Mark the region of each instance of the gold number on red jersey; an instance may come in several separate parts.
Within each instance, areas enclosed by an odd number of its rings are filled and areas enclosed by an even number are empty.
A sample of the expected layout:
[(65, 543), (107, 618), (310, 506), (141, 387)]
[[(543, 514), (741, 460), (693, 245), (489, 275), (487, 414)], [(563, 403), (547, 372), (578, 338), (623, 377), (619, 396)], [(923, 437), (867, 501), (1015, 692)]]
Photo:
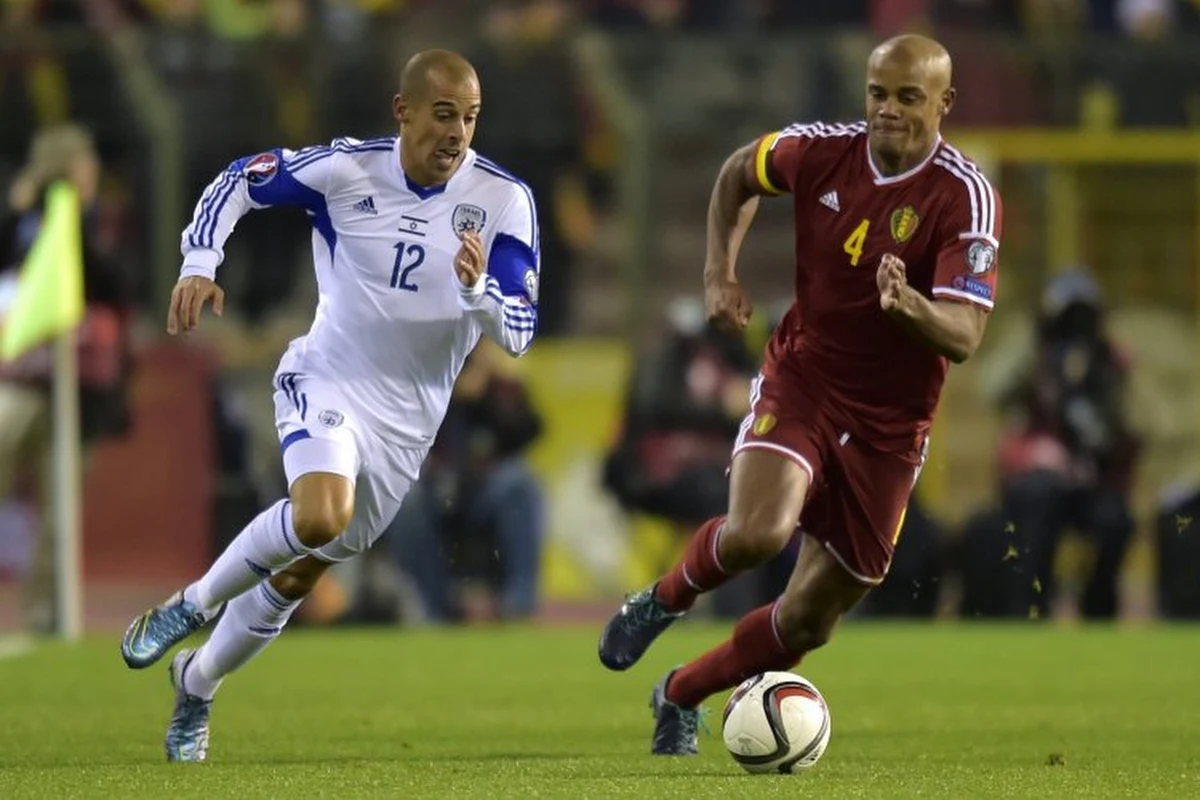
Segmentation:
[(851, 266), (857, 266), (863, 252), (870, 224), (869, 219), (863, 219), (850, 235), (848, 236), (843, 245), (843, 249), (850, 257), (850, 262)]

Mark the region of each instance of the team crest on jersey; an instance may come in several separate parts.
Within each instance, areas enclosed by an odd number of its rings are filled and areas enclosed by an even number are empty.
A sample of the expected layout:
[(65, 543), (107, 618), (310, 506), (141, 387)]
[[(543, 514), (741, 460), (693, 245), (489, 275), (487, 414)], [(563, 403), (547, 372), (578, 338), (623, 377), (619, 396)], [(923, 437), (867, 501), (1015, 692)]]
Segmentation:
[(486, 220), (486, 212), (483, 208), (469, 204), (460, 204), (455, 207), (452, 216), (452, 226), (455, 232), (460, 238), (466, 233), (470, 232), (481, 233)]
[(920, 217), (912, 206), (905, 206), (896, 210), (891, 214), (890, 224), (891, 234), (897, 243), (905, 243), (911, 238), (917, 228), (920, 221)]
[(274, 178), (278, 171), (279, 162), (278, 158), (274, 153), (266, 152), (252, 158), (244, 165), (243, 170), (247, 180), (251, 185), (260, 186), (270, 182)]
[(342, 424), (344, 418), (341, 412), (331, 409), (327, 409), (320, 412), (318, 416), (318, 421), (323, 425), (330, 428), (335, 428)]
[(966, 254), (967, 265), (973, 275), (981, 275), (992, 269), (996, 258), (996, 248), (988, 242), (976, 239), (969, 247)]
[(752, 429), (755, 435), (762, 436), (770, 432), (775, 427), (776, 419), (772, 414), (768, 413), (756, 418), (753, 424)]

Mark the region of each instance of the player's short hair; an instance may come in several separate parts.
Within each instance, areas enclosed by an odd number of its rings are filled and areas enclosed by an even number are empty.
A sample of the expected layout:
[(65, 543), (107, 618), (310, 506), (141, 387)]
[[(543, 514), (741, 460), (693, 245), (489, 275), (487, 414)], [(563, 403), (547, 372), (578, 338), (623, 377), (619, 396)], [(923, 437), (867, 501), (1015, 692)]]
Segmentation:
[(470, 80), (479, 83), (475, 68), (461, 55), (453, 51), (437, 49), (420, 51), (410, 58), (402, 68), (399, 77), (399, 91), (401, 95), (410, 98), (421, 96), (428, 90), (431, 76), (437, 74), (454, 83), (462, 83)]

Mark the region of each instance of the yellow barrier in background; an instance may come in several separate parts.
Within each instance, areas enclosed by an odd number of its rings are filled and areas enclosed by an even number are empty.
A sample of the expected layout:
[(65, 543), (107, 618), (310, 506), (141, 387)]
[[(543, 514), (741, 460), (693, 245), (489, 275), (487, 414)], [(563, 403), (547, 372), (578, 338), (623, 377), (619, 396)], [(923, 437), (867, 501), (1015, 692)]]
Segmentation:
[(629, 371), (629, 346), (621, 340), (541, 341), (517, 364), (533, 399), (544, 418), (545, 432), (530, 452), (530, 463), (542, 482), (548, 505), (547, 543), (543, 550), (543, 594), (546, 598), (580, 600), (620, 591), (628, 546), (624, 519), (612, 500), (605, 495), (600, 479), (604, 455), (619, 430), (621, 403)]

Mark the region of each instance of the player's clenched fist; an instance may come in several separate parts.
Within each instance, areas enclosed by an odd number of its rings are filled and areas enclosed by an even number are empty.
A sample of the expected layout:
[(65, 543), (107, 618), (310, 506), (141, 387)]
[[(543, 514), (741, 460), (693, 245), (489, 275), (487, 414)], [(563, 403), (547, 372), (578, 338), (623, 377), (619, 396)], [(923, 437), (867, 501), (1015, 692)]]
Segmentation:
[(752, 312), (752, 305), (747, 294), (736, 281), (721, 280), (706, 283), (705, 302), (708, 321), (727, 332), (740, 332), (744, 330)]
[(193, 330), (198, 326), (201, 312), (205, 304), (211, 299), (214, 314), (220, 317), (223, 313), (224, 292), (213, 280), (200, 276), (189, 276), (179, 280), (172, 293), (167, 323), (167, 332), (172, 335)]
[(891, 311), (899, 308), (902, 300), (902, 290), (907, 284), (905, 265), (903, 261), (894, 255), (888, 254), (881, 259), (876, 275), (881, 307), (884, 311)]
[(462, 244), (454, 260), (454, 266), (457, 276), (464, 287), (474, 287), (484, 269), (483, 245), (478, 233), (473, 231), (468, 231), (461, 236)]

